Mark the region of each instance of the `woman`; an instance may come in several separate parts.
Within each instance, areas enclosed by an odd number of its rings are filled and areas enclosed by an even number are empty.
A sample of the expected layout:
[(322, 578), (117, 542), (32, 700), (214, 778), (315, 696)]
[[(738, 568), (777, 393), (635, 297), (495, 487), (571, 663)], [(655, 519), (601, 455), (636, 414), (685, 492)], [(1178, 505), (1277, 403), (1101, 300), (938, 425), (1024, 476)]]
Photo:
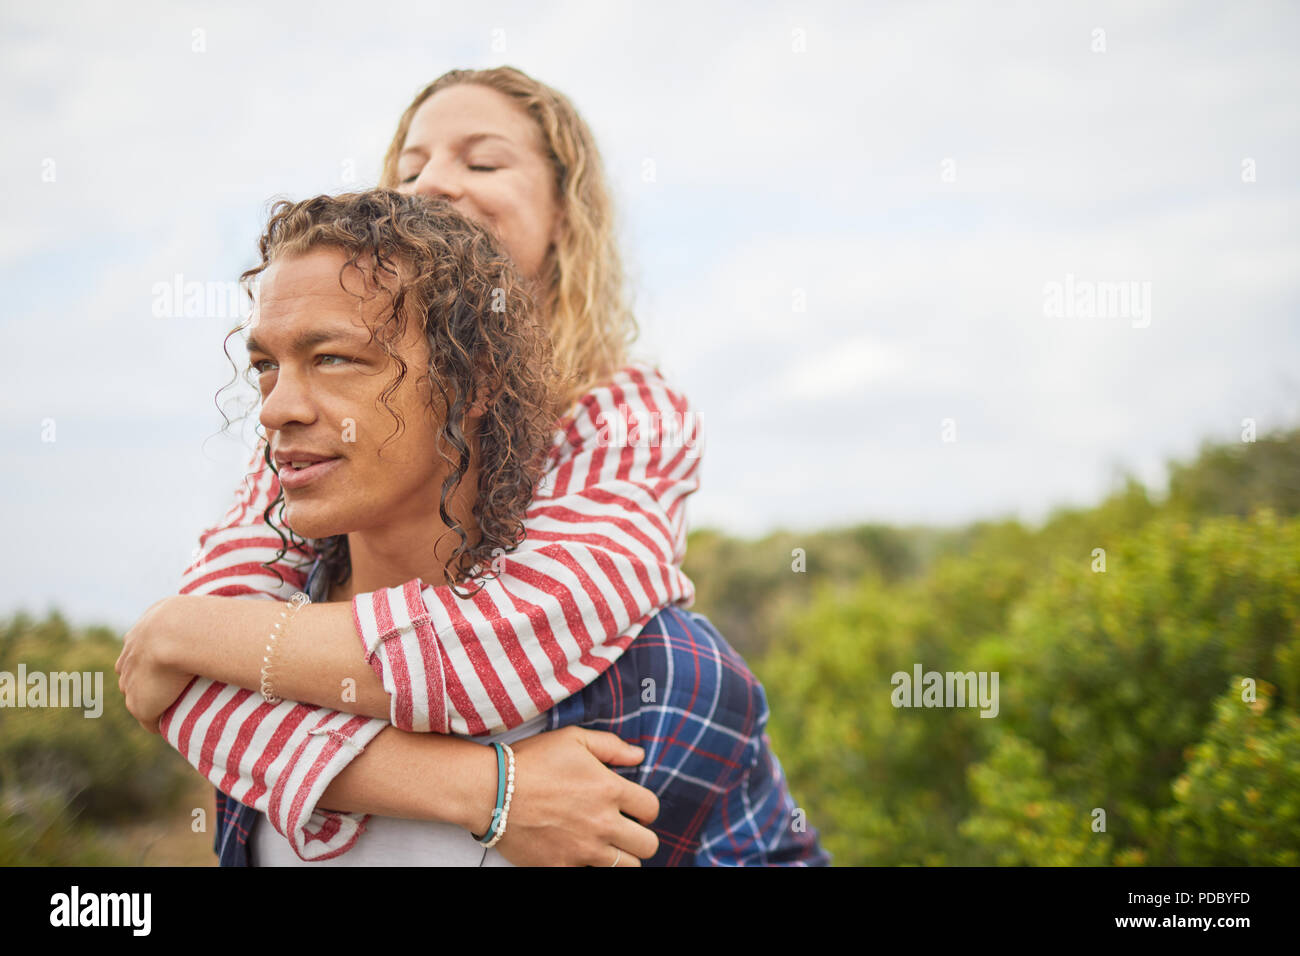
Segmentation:
[[(662, 607), (691, 600), (690, 582), (679, 571), (684, 545), (683, 498), (697, 486), (696, 433), (688, 405), (651, 370), (623, 364), (634, 326), (620, 299), (621, 278), (599, 158), (585, 125), (564, 98), (513, 69), (449, 73), (421, 92), (405, 113), (386, 158), (381, 184), (443, 199), (493, 232), (536, 291), (572, 405), (560, 425), (546, 477), (524, 523), (534, 550), (494, 558), (495, 575), (471, 602), (419, 581), (363, 594), (337, 593), (352, 603), (304, 607), (293, 622), (298, 645), (346, 669), (360, 637), (375, 680), (357, 679), (355, 701), (340, 701), (336, 679), (298, 688), (298, 699), (315, 707), (234, 704), (238, 689), (176, 671), (156, 682), (173, 696), (190, 686), (160, 723), (161, 732), (223, 792), (262, 811), (302, 859), (333, 859), (355, 845), (366, 812), (416, 817), (429, 809), (402, 804), (412, 789), (378, 767), (404, 766), (413, 741), (396, 738), (388, 729), (478, 734), (520, 728), (596, 681)], [(548, 822), (512, 851), (509, 833), (500, 848), (508, 859), (637, 865), (637, 848), (592, 839), (592, 820), (611, 819), (644, 797), (626, 788), (610, 796), (606, 763), (634, 764), (638, 752), (597, 734), (542, 734), (519, 754), (519, 774), (535, 782), (537, 797), (516, 807), (515, 835), (529, 834), (531, 812)], [(278, 548), (263, 517), (281, 490), (264, 448), (252, 481), (219, 526), (203, 535), (201, 556), (187, 572), (184, 594), (290, 596), (312, 557), (310, 547)], [(170, 601), (155, 606), (132, 633), (139, 645), (151, 636), (217, 629), (265, 640), (268, 603), (239, 601), (239, 614)], [(671, 422), (649, 441), (637, 441), (637, 419)]]

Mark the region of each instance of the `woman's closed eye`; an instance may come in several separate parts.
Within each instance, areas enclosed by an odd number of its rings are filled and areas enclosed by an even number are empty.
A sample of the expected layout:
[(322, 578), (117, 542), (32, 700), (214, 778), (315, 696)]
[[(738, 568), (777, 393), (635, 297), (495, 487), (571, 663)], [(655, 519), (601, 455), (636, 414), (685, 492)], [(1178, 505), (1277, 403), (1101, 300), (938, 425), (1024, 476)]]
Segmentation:
[[(502, 167), (496, 166), (472, 164), (467, 167), (471, 172), (491, 172), (496, 171)], [(420, 171), (411, 172), (407, 177), (399, 179), (399, 185), (412, 185), (419, 179)]]

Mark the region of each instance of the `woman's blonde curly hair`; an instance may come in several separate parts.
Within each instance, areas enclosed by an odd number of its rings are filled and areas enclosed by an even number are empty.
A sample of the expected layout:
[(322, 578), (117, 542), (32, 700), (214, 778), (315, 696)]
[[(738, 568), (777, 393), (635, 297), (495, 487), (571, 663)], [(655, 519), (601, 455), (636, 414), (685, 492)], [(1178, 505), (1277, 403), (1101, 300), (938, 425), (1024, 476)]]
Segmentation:
[(626, 297), (624, 274), (615, 234), (613, 206), (605, 178), (602, 161), (589, 127), (564, 95), (511, 66), (480, 70), (451, 70), (420, 90), (402, 115), (382, 167), (380, 187), (396, 188), (398, 160), (415, 114), (424, 102), (443, 89), (460, 84), (479, 84), (510, 96), (538, 125), (554, 171), (556, 191), (563, 217), (560, 239), (547, 256), (539, 275), (539, 305), (549, 327), (556, 367), (560, 375), (560, 396), (563, 410), (626, 365), (638, 328)]
[[(353, 267), (365, 278), (366, 295), (388, 296), (383, 320), (371, 328), (371, 341), (380, 345), (398, 370), (379, 398), (395, 420), (394, 438), (406, 425), (389, 402), (409, 370), (395, 349), (409, 321), (420, 322), (431, 350), (430, 366), (416, 371), (427, 376), (440, 408), (430, 409), (440, 419), (439, 450), (450, 470), (440, 490), (439, 513), (444, 524), (459, 537), (459, 546), (443, 566), (446, 583), (462, 596), (456, 585), (477, 566), (485, 566), (496, 556), (513, 550), (524, 537), (523, 519), (544, 469), (559, 412), (548, 337), (522, 277), (488, 232), (445, 203), (384, 189), (276, 203), (258, 245), (261, 262), (241, 276), (247, 284), (278, 259), (322, 248), (340, 248), (348, 258), (340, 270), (340, 285)], [(447, 504), (470, 468), (472, 450), (461, 425), (471, 404), (484, 408), (477, 430), (479, 485), (473, 514), (481, 537), (472, 544), (465, 528), (448, 513)], [(346, 535), (307, 543), (323, 559), (330, 580), (343, 583), (351, 573)], [(296, 535), (286, 538), (272, 512), (284, 502), (282, 489), (263, 514), (285, 544), (276, 560), (296, 546)], [(276, 470), (267, 442), (265, 456), (269, 468)]]

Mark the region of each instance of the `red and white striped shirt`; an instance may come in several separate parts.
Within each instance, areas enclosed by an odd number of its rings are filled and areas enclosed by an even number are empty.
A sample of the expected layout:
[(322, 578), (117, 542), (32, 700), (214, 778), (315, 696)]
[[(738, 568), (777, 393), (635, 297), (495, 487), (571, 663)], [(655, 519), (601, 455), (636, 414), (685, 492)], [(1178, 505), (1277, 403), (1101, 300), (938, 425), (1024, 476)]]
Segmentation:
[[(480, 735), (518, 726), (594, 681), (625, 650), (655, 612), (672, 603), (690, 607), (694, 587), (680, 569), (686, 546), (684, 499), (697, 489), (701, 439), (698, 419), (682, 395), (668, 387), (657, 369), (636, 363), (583, 397), (560, 422), (544, 476), (524, 518), (526, 537), (516, 551), (495, 560), (498, 573), (471, 599), (458, 599), (447, 586), (425, 586), (421, 580), (355, 597), (352, 609), (363, 653), (392, 697), (389, 722), (291, 702), (265, 704), (259, 693), (198, 678), (162, 718), (163, 736), (216, 786), (236, 800), (261, 810), (304, 860), (336, 857), (354, 845), (366, 815), (317, 810), (316, 803), (334, 777), (389, 723), (404, 730)], [(293, 550), (275, 566), (285, 581), (263, 566), (281, 549), (281, 540), (262, 515), (278, 492), (278, 480), (258, 451), (234, 504), (218, 526), (202, 533), (198, 557), (184, 573), (181, 593), (286, 599), (303, 587), (311, 553)]]

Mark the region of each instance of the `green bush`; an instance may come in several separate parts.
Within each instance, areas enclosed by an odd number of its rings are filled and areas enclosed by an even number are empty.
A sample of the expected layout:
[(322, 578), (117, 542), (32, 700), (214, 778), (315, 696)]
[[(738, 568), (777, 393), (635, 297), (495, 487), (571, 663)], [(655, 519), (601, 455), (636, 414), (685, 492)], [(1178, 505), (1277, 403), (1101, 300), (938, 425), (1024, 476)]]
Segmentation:
[(1093, 828), (1106, 818), (1095, 815), (1098, 808), (1087, 808), (1059, 799), (1047, 777), (1044, 755), (1032, 745), (1012, 733), (1004, 733), (987, 761), (973, 766), (967, 772), (978, 807), (959, 827), (961, 834), (980, 846), (986, 862), (1002, 865), (1103, 865), (1110, 862), (1112, 838), (1103, 830)]
[(1083, 804), (1106, 807), (1117, 844), (1152, 849), (1151, 811), (1169, 804), (1172, 782), (1185, 766), (1187, 749), (1201, 740), (1211, 720), (1213, 703), (1234, 672), (1290, 688), (1281, 703), (1295, 706), (1295, 672), (1291, 667), (1300, 637), (1300, 522), (1280, 522), (1266, 510), (1248, 519), (1211, 518), (1195, 529), (1175, 519), (1156, 520), (1109, 554), (1105, 573), (1095, 573), (1086, 559), (1059, 563), (1017, 608), (1006, 649), (1007, 667), (1002, 676), (1002, 715), (1007, 728), (1043, 751), (1057, 789)]
[[(103, 675), (102, 712), (98, 718), (87, 717), (82, 709), (62, 707), (0, 708), (0, 798), (7, 808), (0, 829), (0, 862), (25, 863), (64, 861), (94, 864), (98, 851), (88, 846), (84, 829), (156, 817), (173, 805), (194, 772), (160, 737), (147, 733), (126, 710), (113, 667), (121, 649), (121, 640), (106, 628), (71, 629), (56, 612), (37, 622), (21, 614), (0, 624), (0, 670), (16, 675), (22, 662), (28, 673), (65, 671), (99, 672)], [(77, 857), (72, 848), (87, 844), (85, 857)]]
[(1275, 691), (1269, 683), (1257, 683), (1257, 700), (1244, 700), (1243, 678), (1236, 675), (1229, 688), (1215, 703), (1215, 718), (1202, 742), (1193, 749), (1192, 759), (1172, 788), (1177, 803), (1160, 814), (1159, 827), (1165, 842), (1165, 858), (1186, 865), (1300, 865), (1300, 715), (1279, 710), (1275, 719)]
[[(1158, 502), (1133, 480), (1096, 508), (1057, 512), (1037, 531), (1012, 522), (987, 522), (929, 539), (928, 564), (906, 575), (887, 577), (874, 564), (851, 586), (842, 577), (766, 573), (767, 607), (781, 607), (767, 653), (753, 661), (772, 706), (770, 733), (796, 797), (840, 864), (1296, 864), (1300, 843), (1297, 731), (1300, 709), (1300, 520), (1290, 491), (1299, 432), (1251, 448), (1207, 449), (1197, 463), (1177, 468), (1170, 493)], [(996, 719), (981, 718), (976, 708), (894, 708), (890, 676), (920, 663), (925, 671), (997, 671), (1001, 709)], [(1282, 509), (1241, 512), (1238, 477)], [(1240, 682), (1249, 677), (1261, 689), (1257, 707), (1242, 704)]]
[(0, 865), (43, 866), (108, 866), (123, 862), (115, 852), (102, 843), (96, 830), (79, 820), (75, 809), (71, 808), (62, 793), (32, 787), (0, 793)]

